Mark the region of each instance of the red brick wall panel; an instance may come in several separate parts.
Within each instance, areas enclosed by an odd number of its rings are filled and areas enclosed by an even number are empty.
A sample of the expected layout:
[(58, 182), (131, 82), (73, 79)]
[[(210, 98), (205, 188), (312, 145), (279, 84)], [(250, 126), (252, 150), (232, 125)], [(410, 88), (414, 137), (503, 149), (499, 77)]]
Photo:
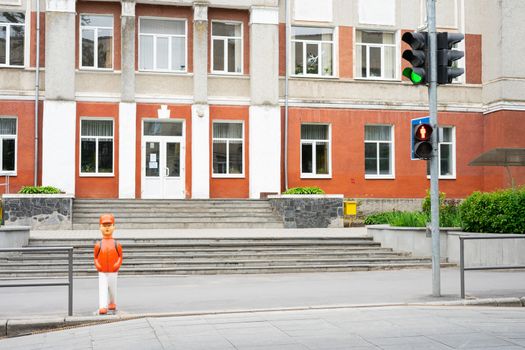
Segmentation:
[(340, 26), (339, 29), (339, 78), (353, 78), (353, 46), (354, 48), (353, 39), (353, 27)]
[(481, 35), (467, 34), (465, 36), (465, 49), (466, 71), (466, 82), (469, 84), (482, 84), (482, 39)]

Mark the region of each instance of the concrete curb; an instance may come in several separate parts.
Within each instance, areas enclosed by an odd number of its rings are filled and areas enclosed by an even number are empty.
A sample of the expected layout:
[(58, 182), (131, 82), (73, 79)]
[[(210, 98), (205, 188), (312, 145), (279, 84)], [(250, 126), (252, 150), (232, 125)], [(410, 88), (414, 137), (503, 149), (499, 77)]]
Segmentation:
[(157, 313), (137, 314), (128, 314), (97, 316), (78, 316), (51, 318), (16, 319), (10, 320), (0, 320), (0, 338), (5, 337), (13, 337), (22, 336), (45, 331), (59, 330), (65, 328), (92, 325), (137, 319), (142, 318), (165, 317), (180, 317), (214, 315), (246, 313), (279, 312), (336, 309), (363, 308), (382, 307), (409, 306), (448, 306), (453, 307), (476, 306), (509, 307), (525, 307), (525, 296), (520, 298), (516, 297), (510, 298), (493, 298), (464, 300), (442, 301), (415, 303), (383, 303), (371, 304), (327, 305), (281, 308), (247, 309), (185, 312)]

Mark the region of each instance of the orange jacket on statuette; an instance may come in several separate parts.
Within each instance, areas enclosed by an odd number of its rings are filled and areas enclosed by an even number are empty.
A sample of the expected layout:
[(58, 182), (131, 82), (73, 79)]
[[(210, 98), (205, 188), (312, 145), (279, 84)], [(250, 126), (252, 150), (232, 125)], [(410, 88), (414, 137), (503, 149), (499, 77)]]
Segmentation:
[(110, 273), (118, 271), (122, 263), (122, 249), (121, 244), (117, 242), (111, 238), (105, 238), (95, 244), (94, 251), (94, 260), (96, 268), (100, 272)]

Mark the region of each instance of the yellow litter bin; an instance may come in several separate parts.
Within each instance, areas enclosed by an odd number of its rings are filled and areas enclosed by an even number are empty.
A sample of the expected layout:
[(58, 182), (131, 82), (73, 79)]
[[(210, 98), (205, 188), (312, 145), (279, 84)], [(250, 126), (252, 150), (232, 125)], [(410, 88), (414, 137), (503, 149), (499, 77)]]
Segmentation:
[(356, 216), (357, 212), (357, 202), (355, 201), (344, 201), (344, 215), (347, 216)]

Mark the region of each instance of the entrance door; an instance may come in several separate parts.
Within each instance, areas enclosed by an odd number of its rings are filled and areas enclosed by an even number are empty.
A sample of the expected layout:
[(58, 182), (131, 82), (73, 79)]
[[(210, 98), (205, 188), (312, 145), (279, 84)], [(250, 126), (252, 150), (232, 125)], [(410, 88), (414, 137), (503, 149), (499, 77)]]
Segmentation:
[(182, 134), (183, 128), (182, 122), (162, 121), (154, 120), (156, 121), (145, 121), (142, 151), (142, 198), (169, 199), (181, 199), (185, 198), (185, 171), (184, 166), (185, 162), (184, 141)]

